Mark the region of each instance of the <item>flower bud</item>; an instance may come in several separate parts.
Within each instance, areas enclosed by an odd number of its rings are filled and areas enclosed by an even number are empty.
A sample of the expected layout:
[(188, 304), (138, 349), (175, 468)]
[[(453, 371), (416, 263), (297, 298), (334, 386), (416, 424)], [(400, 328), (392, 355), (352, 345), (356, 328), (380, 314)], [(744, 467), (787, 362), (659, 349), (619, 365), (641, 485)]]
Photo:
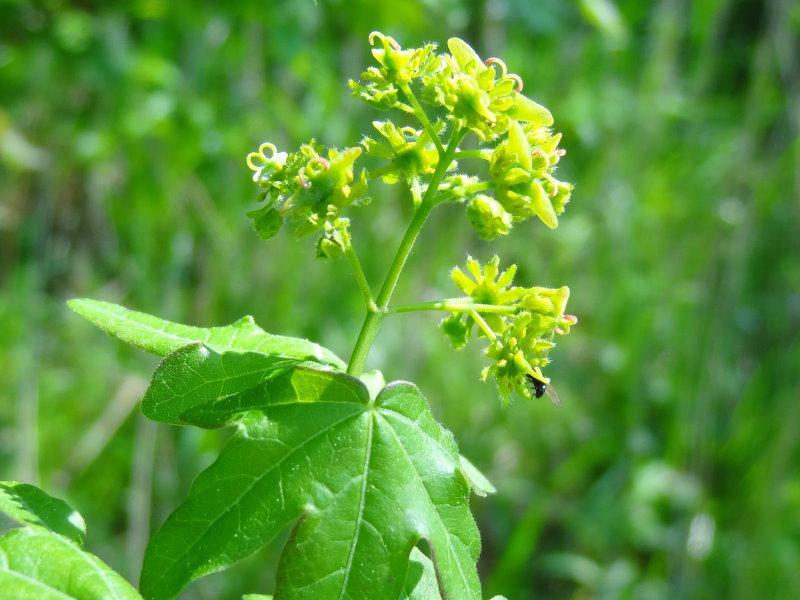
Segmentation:
[(470, 187), (480, 183), (480, 178), (459, 173), (445, 177), (443, 181), (438, 188), (438, 192), (450, 192), (455, 201), (463, 202), (466, 198), (475, 193), (470, 191)]
[(552, 196), (552, 205), (557, 215), (563, 214), (566, 205), (570, 199), (573, 187), (571, 184), (563, 182), (557, 182), (555, 192)]
[(531, 172), (538, 174), (544, 174), (550, 166), (548, 155), (543, 151), (539, 149), (535, 149), (531, 155)]
[(533, 180), (530, 185), (529, 189), (529, 193), (531, 201), (531, 205), (535, 213), (544, 224), (551, 229), (555, 229), (558, 225), (558, 220), (551, 200), (538, 180)]
[(395, 39), (382, 33), (374, 30), (369, 36), (369, 41), (372, 46), (377, 39), (381, 44), (383, 48), (373, 48), (371, 52), (376, 61), (385, 69), (388, 75), (387, 79), (396, 79), (404, 70), (413, 56), (414, 50), (403, 50)]
[(461, 314), (454, 314), (440, 321), (440, 327), (444, 335), (448, 338), (455, 349), (459, 349), (466, 346), (469, 329)]
[(522, 300), (522, 305), (524, 309), (533, 313), (559, 318), (564, 314), (571, 290), (566, 285), (559, 288), (531, 287), (527, 292)]
[(468, 219), (481, 238), (487, 240), (491, 240), (502, 235), (507, 235), (511, 229), (512, 223), (512, 216), (494, 198), (479, 193), (470, 203), (467, 210)]
[(386, 183), (396, 183), (401, 180), (410, 183), (422, 175), (432, 173), (438, 160), (438, 154), (427, 133), (408, 127), (399, 128), (390, 121), (375, 121), (371, 124), (385, 140), (379, 141), (366, 137), (362, 140), (362, 145), (370, 156), (388, 160), (389, 164), (381, 168), (382, 178)]
[(350, 221), (346, 218), (334, 217), (335, 211), (335, 207), (330, 207), (329, 219), (324, 222), (324, 233), (319, 239), (317, 245), (317, 258), (337, 259), (342, 256), (351, 242), (349, 230)]

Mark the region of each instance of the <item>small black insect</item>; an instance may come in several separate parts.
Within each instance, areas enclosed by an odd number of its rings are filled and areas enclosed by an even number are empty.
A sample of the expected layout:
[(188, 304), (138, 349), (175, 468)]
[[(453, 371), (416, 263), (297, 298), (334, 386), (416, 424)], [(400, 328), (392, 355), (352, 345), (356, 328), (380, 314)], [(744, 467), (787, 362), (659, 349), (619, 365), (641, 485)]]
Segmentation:
[(526, 374), (526, 377), (534, 392), (536, 398), (541, 398), (544, 394), (547, 388), (547, 384), (530, 374)]
[(546, 394), (556, 406), (561, 406), (561, 402), (560, 399), (552, 385), (548, 386), (545, 382), (530, 374), (526, 374), (527, 380), (532, 389), (536, 398), (540, 398)]

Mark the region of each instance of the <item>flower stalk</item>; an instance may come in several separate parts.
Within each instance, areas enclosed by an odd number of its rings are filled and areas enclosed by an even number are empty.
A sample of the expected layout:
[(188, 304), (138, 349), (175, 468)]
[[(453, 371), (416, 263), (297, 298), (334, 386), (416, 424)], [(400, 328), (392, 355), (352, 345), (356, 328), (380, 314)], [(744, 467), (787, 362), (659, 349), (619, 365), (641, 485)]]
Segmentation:
[(362, 373), (371, 347), (378, 332), (382, 320), (388, 309), (390, 301), (412, 248), (431, 212), (436, 205), (435, 193), (447, 170), (453, 161), (457, 146), (465, 134), (463, 130), (454, 130), (447, 147), (444, 151), (431, 178), (427, 189), (409, 224), (396, 252), (379, 292), (377, 300), (378, 312), (367, 312), (346, 370), (349, 374), (357, 376)]

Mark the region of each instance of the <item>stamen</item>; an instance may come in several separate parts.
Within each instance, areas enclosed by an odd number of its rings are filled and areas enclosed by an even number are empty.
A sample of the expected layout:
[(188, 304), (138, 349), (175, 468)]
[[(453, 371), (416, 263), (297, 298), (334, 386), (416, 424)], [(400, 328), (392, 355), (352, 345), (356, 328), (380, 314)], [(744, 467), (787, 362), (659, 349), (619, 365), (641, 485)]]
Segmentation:
[(523, 88), (523, 82), (522, 78), (518, 75), (513, 73), (507, 75), (508, 78), (513, 80), (517, 85), (515, 87), (515, 91), (519, 93), (520, 92), (522, 92)]
[[(272, 158), (277, 152), (277, 148), (273, 143), (265, 142), (260, 145), (258, 149), (258, 153), (262, 155), (266, 158)], [(271, 154), (267, 157), (263, 150), (269, 149)]]
[(262, 163), (265, 161), (265, 157), (261, 154), (256, 152), (252, 152), (247, 155), (246, 160), (246, 164), (252, 171), (256, 171), (262, 168), (263, 164), (258, 166), (254, 164), (255, 159)]
[[(309, 160), (304, 170), (310, 170), (314, 174), (323, 170), (329, 169), (330, 165), (329, 161), (321, 157), (317, 156)], [(319, 169), (313, 168), (318, 165), (322, 168)]]
[(496, 57), (490, 57), (485, 60), (485, 64), (488, 66), (493, 66), (495, 65), (499, 67), (501, 72), (501, 78), (507, 76), (507, 68), (504, 62), (500, 59)]

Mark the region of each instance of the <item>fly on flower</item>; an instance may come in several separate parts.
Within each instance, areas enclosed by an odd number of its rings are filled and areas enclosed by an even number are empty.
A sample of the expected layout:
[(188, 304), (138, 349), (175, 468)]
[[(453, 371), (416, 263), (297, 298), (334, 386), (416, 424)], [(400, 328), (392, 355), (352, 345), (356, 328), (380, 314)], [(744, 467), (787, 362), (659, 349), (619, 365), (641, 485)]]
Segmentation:
[(526, 377), (536, 398), (540, 398), (544, 395), (547, 395), (550, 400), (558, 407), (563, 406), (560, 398), (552, 385), (534, 375), (528, 373)]

